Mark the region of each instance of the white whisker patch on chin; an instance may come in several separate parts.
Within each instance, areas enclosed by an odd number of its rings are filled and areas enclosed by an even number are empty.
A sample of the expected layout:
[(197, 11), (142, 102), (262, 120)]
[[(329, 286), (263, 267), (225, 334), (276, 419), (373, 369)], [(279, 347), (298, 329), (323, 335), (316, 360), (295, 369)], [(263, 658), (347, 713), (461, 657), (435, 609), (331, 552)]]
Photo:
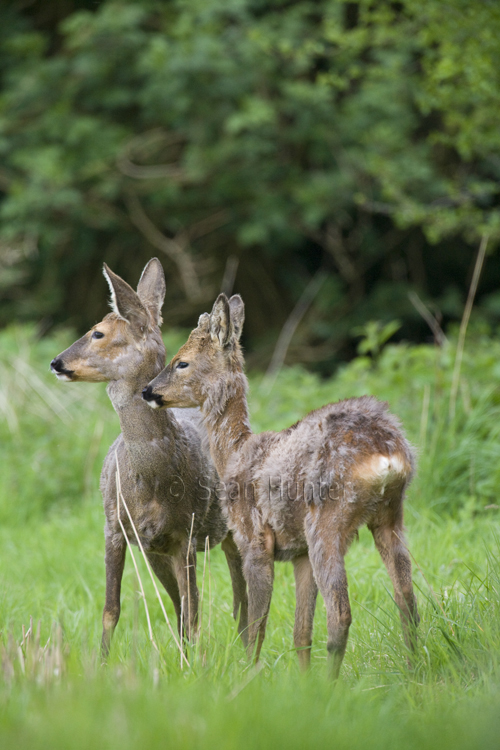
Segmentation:
[(66, 374), (64, 373), (60, 373), (53, 370), (51, 371), (56, 375), (57, 379), (61, 381), (72, 382), (72, 378)]

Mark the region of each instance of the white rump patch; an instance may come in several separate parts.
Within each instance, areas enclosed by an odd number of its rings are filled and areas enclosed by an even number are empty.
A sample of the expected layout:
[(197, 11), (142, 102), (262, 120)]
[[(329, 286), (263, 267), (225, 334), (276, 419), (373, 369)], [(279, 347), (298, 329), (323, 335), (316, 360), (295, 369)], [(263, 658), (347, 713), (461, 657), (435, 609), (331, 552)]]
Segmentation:
[(407, 472), (407, 468), (406, 463), (400, 455), (396, 454), (392, 456), (387, 456), (378, 454), (369, 459), (360, 466), (356, 473), (358, 477), (366, 481), (373, 481), (380, 480), (384, 483), (391, 476), (405, 476)]

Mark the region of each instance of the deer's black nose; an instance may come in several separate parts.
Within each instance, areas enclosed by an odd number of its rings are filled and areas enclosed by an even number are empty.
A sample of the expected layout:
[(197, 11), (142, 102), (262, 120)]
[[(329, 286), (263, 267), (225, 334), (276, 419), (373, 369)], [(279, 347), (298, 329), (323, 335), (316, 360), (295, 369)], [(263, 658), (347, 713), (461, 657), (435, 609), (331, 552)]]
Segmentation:
[(150, 405), (154, 405), (159, 407), (163, 406), (163, 397), (159, 394), (153, 392), (151, 385), (149, 385), (142, 390), (142, 395), (143, 399), (147, 401)]
[(74, 371), (65, 368), (64, 363), (60, 356), (52, 360), (50, 368), (52, 373), (54, 373), (59, 380), (63, 380), (67, 381), (73, 379)]
[(64, 370), (63, 363), (61, 359), (60, 358), (56, 358), (54, 359), (53, 359), (50, 366), (52, 371), (61, 372)]

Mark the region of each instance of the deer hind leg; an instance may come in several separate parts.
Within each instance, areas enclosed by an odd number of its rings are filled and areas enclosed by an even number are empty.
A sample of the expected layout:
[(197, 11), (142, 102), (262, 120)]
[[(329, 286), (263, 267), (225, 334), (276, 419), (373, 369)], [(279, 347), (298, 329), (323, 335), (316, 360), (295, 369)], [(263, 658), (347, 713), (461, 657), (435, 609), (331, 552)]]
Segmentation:
[(308, 555), (304, 555), (293, 560), (296, 591), (296, 604), (294, 630), (294, 645), (297, 650), (299, 665), (303, 672), (310, 666), (313, 624), (318, 589)]
[(147, 557), (152, 569), (172, 600), (176, 615), (178, 632), (180, 633), (181, 627), (181, 601), (177, 579), (174, 573), (171, 556), (155, 554), (149, 553)]
[(416, 644), (416, 628), (420, 620), (412, 583), (411, 559), (405, 543), (401, 521), (395, 524), (370, 527), (377, 548), (386, 567), (393, 584), (395, 600), (399, 609), (405, 643), (410, 650), (415, 650)]
[(339, 519), (320, 516), (314, 528), (306, 529), (311, 563), (318, 586), (325, 603), (327, 614), (327, 627), (328, 635), (327, 648), (329, 655), (329, 674), (334, 681), (338, 678), (346, 648), (350, 626), (352, 619), (348, 591), (348, 585), (344, 561), (344, 557), (347, 547), (345, 542), (346, 536), (341, 534)]
[(191, 641), (196, 637), (198, 620), (198, 607), (199, 599), (196, 578), (196, 541), (193, 537), (190, 544), (187, 539), (184, 544), (181, 545), (180, 549), (172, 558), (175, 575), (177, 580), (182, 607), (183, 615), (182, 619), (183, 629), (187, 640)]
[(243, 556), (244, 563), (243, 570), (248, 587), (248, 638), (247, 653), (250, 660), (253, 655), (256, 663), (258, 661), (264, 639), (272, 594), (274, 575), (274, 556), (266, 547), (246, 551)]
[(103, 627), (101, 646), (101, 657), (104, 664), (109, 653), (111, 640), (120, 616), (120, 602), (121, 584), (125, 561), (126, 551), (126, 547), (125, 543), (115, 546), (111, 538), (106, 536), (105, 547), (106, 587), (105, 602), (102, 619)]
[(225, 554), (231, 578), (233, 593), (233, 616), (236, 621), (239, 615), (238, 632), (244, 645), (248, 646), (248, 601), (245, 578), (243, 574), (242, 558), (230, 532), (222, 542), (221, 546)]

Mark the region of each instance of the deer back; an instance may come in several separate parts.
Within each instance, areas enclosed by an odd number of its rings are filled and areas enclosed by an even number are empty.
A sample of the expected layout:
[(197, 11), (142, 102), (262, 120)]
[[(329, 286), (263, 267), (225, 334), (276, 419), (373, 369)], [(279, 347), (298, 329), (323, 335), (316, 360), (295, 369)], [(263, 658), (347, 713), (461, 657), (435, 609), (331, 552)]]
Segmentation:
[(245, 379), (239, 339), (243, 317), (243, 304), (237, 295), (230, 300), (220, 294), (211, 313), (201, 316), (198, 326), (164, 371), (152, 381), (148, 390), (151, 404), (177, 406), (200, 405), (209, 434), (212, 456), (227, 490), (226, 508), (241, 531), (251, 537), (255, 519), (252, 508), (257, 511), (263, 525), (270, 524), (283, 548), (290, 545), (296, 550), (304, 547), (304, 517), (314, 508), (327, 504), (346, 518), (353, 518), (352, 528), (370, 521), (385, 503), (393, 502), (395, 514), (401, 506), (402, 493), (412, 476), (414, 464), (413, 454), (397, 420), (388, 412), (387, 405), (372, 397), (355, 398), (324, 406), (283, 431), (252, 435), (248, 422)]

